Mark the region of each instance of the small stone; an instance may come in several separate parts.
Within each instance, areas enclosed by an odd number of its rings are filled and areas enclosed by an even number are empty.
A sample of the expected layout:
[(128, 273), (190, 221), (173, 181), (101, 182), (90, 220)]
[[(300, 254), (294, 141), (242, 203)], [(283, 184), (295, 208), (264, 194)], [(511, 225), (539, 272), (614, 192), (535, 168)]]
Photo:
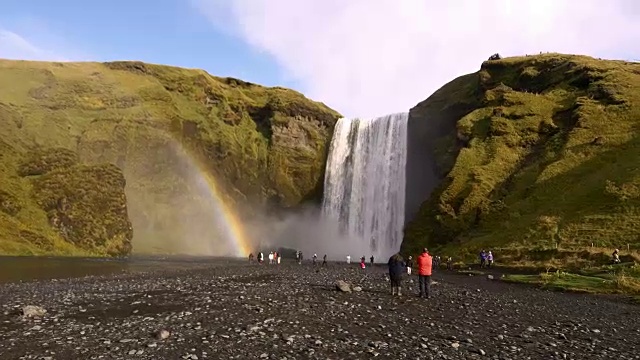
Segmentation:
[(170, 332), (169, 331), (165, 329), (162, 329), (156, 333), (156, 338), (162, 340), (166, 339), (170, 336)]

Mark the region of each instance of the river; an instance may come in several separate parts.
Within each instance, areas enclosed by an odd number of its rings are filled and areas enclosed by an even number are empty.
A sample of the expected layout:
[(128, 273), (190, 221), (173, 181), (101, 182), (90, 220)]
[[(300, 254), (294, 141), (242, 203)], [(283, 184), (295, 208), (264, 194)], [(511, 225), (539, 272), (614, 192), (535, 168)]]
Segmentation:
[(0, 283), (71, 278), (91, 276), (109, 275), (128, 272), (139, 272), (170, 269), (187, 269), (208, 266), (221, 266), (232, 263), (238, 263), (240, 259), (192, 257), (166, 256), (134, 256), (124, 259), (94, 258), (62, 257), (16, 257), (0, 256)]

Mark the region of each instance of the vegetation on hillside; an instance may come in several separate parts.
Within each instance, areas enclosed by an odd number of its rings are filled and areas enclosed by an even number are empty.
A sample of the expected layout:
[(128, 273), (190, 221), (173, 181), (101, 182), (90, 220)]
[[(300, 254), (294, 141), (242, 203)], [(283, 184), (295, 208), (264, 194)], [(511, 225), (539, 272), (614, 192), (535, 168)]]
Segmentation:
[(29, 254), (33, 255), (48, 254), (75, 255), (80, 254), (118, 256), (127, 255), (131, 249), (132, 230), (127, 211), (125, 193), (125, 180), (121, 170), (112, 164), (90, 165), (81, 165), (75, 152), (63, 148), (35, 149), (27, 155), (17, 153), (3, 141), (3, 150), (0, 160), (0, 181), (3, 186), (0, 192), (0, 252), (6, 254)]
[[(68, 164), (95, 165), (106, 178), (101, 181), (117, 183), (116, 176), (104, 164), (115, 164), (125, 175), (128, 210), (134, 230), (134, 251), (209, 251), (219, 232), (219, 224), (213, 224), (215, 201), (202, 184), (202, 170), (216, 178), (223, 197), (239, 211), (250, 211), (260, 205), (287, 207), (321, 198), (326, 151), (332, 130), (339, 114), (322, 104), (308, 100), (302, 94), (283, 88), (268, 88), (231, 78), (215, 78), (204, 71), (134, 62), (88, 63), (61, 63), (0, 60), (0, 78), (7, 86), (0, 88), (0, 132), (2, 136), (0, 166), (2, 217), (0, 221), (0, 254), (50, 252), (20, 234), (21, 230), (30, 231), (58, 244), (53, 252), (63, 253), (90, 252), (89, 248), (104, 246), (118, 253), (127, 249), (126, 241), (119, 245), (112, 241), (101, 245), (87, 233), (76, 232), (74, 236), (83, 238), (81, 245), (50, 224), (47, 215), (51, 209), (38, 203), (54, 201), (63, 187), (77, 201), (88, 201), (71, 208), (80, 212), (93, 201), (92, 192), (100, 188), (86, 172), (88, 168), (74, 168), (65, 183), (55, 175), (57, 171), (71, 171)], [(115, 225), (123, 235), (127, 231), (125, 223), (97, 217), (84, 219), (88, 222), (100, 222), (107, 233)], [(58, 149), (58, 155), (37, 165), (28, 162), (39, 149)], [(86, 189), (72, 184), (80, 176), (87, 176)], [(35, 180), (29, 173), (44, 173), (51, 178), (47, 181)], [(72, 192), (89, 192), (88, 198)], [(120, 206), (107, 201), (105, 206)]]
[(640, 296), (640, 265), (633, 263), (623, 263), (612, 265), (578, 271), (574, 273), (566, 272), (558, 270), (550, 272), (545, 272), (538, 275), (528, 275), (514, 274), (506, 275), (501, 279), (508, 282), (530, 284), (554, 290), (590, 293), (629, 294), (636, 296)]
[[(612, 248), (620, 248), (624, 257), (640, 247), (640, 135), (640, 64), (557, 54), (538, 55), (485, 61), (478, 72), (456, 79), (411, 111), (429, 121), (431, 116), (450, 122), (450, 133), (438, 141), (436, 152), (442, 183), (422, 206), (419, 215), (406, 226), (403, 248), (412, 252), (425, 245), (440, 253), (452, 255), (456, 258), (474, 261), (482, 248), (494, 250), (498, 263), (533, 263), (550, 262), (560, 267), (571, 259), (585, 259), (581, 266), (595, 266), (609, 261)], [(584, 252), (598, 248), (604, 249), (600, 254), (584, 258)], [(448, 118), (437, 111), (445, 114), (454, 110), (458, 112)]]

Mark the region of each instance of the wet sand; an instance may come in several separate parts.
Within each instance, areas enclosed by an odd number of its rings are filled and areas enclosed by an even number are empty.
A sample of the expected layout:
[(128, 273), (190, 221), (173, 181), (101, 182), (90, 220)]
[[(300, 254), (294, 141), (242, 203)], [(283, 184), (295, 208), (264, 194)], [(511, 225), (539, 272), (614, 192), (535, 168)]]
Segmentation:
[[(385, 359), (640, 359), (640, 307), (608, 297), (551, 292), (489, 280), (485, 277), (439, 272), (434, 275), (433, 298), (416, 298), (417, 282), (415, 276), (404, 281), (405, 292), (402, 297), (391, 297), (384, 265), (360, 270), (357, 265), (331, 264), (327, 268), (285, 261), (280, 265), (250, 265), (242, 260), (201, 261), (191, 267), (158, 266), (135, 272), (126, 271), (78, 278), (0, 284), (0, 359), (368, 359), (374, 357)], [(48, 312), (42, 317), (25, 318), (19, 314), (24, 305), (42, 306)], [(335, 280), (345, 280), (363, 290), (346, 293), (335, 290)], [(165, 340), (155, 335), (164, 329), (170, 334)]]

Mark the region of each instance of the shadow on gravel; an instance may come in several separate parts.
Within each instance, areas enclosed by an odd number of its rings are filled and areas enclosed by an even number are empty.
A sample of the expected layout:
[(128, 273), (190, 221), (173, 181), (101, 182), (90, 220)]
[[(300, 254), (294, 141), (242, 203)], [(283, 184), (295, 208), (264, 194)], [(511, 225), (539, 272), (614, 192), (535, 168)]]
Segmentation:
[(243, 284), (258, 283), (264, 283), (272, 281), (276, 279), (276, 275), (274, 274), (263, 274), (261, 275), (249, 275), (231, 279), (232, 282)]
[(177, 302), (178, 303), (155, 304), (142, 304), (119, 306), (113, 303), (113, 306), (109, 307), (94, 309), (68, 315), (66, 318), (74, 319), (81, 322), (93, 322), (96, 320), (104, 320), (120, 318), (125, 318), (133, 316), (141, 317), (158, 315), (164, 313), (179, 312), (184, 309), (184, 304)]

